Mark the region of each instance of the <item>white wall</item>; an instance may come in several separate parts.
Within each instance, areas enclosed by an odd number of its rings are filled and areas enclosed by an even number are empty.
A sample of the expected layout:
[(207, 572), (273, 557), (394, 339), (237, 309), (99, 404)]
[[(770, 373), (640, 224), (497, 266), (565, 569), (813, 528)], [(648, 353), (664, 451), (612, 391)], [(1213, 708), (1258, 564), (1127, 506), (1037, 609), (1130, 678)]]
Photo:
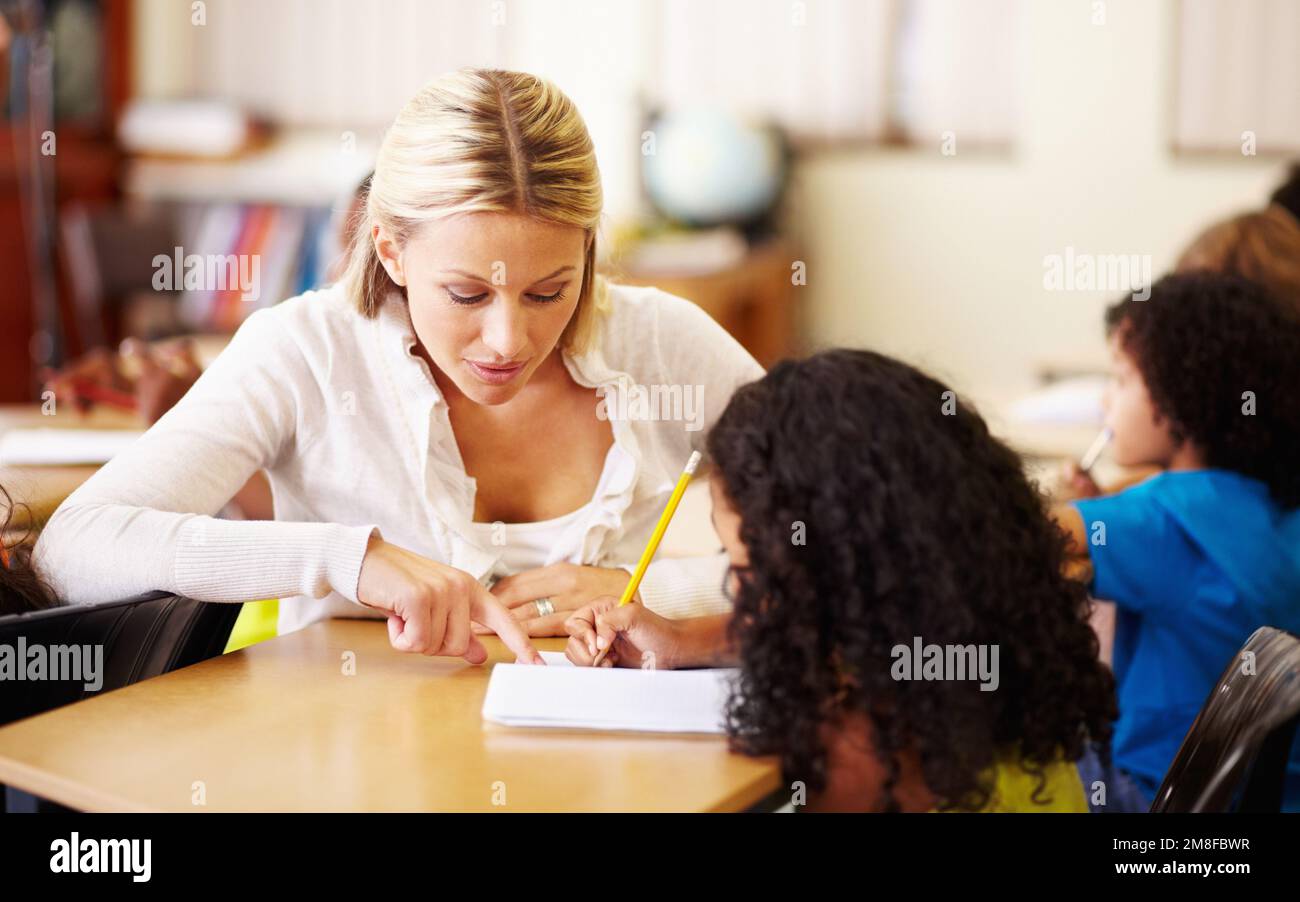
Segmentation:
[(641, 204), (638, 170), (641, 124), (637, 90), (648, 67), (650, 0), (507, 0), (378, 0), (206, 0), (204, 25), (192, 24), (189, 0), (137, 0), (133, 6), (135, 52), (132, 63), (134, 95), (150, 99), (215, 96), (260, 109), (290, 128), (352, 130), (363, 135), (377, 134), (415, 91), (432, 77), (462, 65), (511, 66), (552, 78), (582, 110), (596, 145), (605, 187), (607, 213), (614, 218), (635, 215)]
[[(1047, 292), (1042, 288), (1043, 256), (1072, 247), (1085, 254), (1151, 254), (1156, 274), (1170, 266), (1182, 245), (1212, 219), (1261, 203), (1285, 167), (1279, 158), (1177, 159), (1168, 148), (1173, 97), (1176, 0), (1105, 0), (1106, 24), (1092, 25), (1093, 0), (1029, 0), (1023, 3), (1020, 134), (1009, 156), (981, 155), (958, 140), (956, 157), (942, 156), (938, 134), (929, 149), (841, 151), (810, 156), (798, 167), (791, 207), (810, 276), (801, 301), (811, 344), (862, 344), (921, 363), (980, 395), (1002, 394), (1028, 386), (1037, 365), (1045, 361), (1103, 361), (1100, 311), (1118, 292)], [(592, 5), (591, 0), (511, 0), (508, 56), (515, 65), (553, 77), (579, 104), (597, 143), (611, 216), (634, 212), (639, 206), (637, 83), (655, 78), (647, 0)], [(154, 97), (199, 92), (188, 64), (203, 34), (189, 24), (188, 3), (171, 0), (136, 0), (137, 92)], [(213, 0), (210, 16), (224, 8)]]
[(1091, 25), (1091, 0), (1055, 0), (1025, 3), (1022, 137), (1008, 159), (963, 152), (959, 136), (956, 157), (942, 156), (937, 135), (932, 150), (843, 153), (808, 160), (799, 168), (795, 213), (808, 261), (805, 321), (815, 345), (855, 344), (898, 355), (952, 378), (958, 387), (979, 395), (1002, 395), (1027, 384), (1038, 362), (1105, 359), (1100, 313), (1116, 292), (1048, 292), (1042, 288), (1043, 256), (1073, 246), (1078, 252), (1150, 254), (1155, 275), (1171, 267), (1183, 245), (1213, 219), (1263, 202), (1285, 168), (1280, 160), (1239, 157), (1212, 160), (1177, 158), (1168, 149), (1176, 8), (1173, 0), (1108, 1), (1105, 26)]

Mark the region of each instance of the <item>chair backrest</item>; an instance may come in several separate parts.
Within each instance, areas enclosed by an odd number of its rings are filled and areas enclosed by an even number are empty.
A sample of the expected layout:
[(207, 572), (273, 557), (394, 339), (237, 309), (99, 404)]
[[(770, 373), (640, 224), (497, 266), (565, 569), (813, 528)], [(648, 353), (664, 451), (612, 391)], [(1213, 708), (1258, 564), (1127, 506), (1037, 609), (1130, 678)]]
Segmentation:
[(1271, 627), (1262, 627), (1254, 632), (1223, 673), (1188, 732), (1152, 803), (1151, 812), (1251, 812), (1280, 810), (1288, 758), (1300, 716), (1300, 638)]
[[(39, 647), (46, 660), (46, 676), (42, 679), (0, 679), (0, 725), (220, 655), (241, 609), (239, 604), (206, 603), (159, 592), (120, 601), (95, 605), (58, 606), (35, 612), (0, 617), (0, 655), (10, 654), (10, 661), (27, 668), (35, 656), (32, 650)], [(78, 679), (56, 679), (51, 664), (58, 653), (65, 662), (76, 656), (78, 647), (102, 656), (93, 680), (84, 671)], [(78, 658), (83, 669), (95, 666), (92, 659)], [(99, 683), (99, 688), (87, 690), (86, 683)]]

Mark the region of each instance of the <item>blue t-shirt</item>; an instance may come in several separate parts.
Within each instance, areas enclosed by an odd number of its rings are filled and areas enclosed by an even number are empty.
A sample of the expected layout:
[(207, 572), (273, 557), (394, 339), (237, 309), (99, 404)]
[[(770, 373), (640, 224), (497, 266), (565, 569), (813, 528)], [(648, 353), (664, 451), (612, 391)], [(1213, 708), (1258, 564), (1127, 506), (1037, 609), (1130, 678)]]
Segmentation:
[[(1256, 628), (1267, 625), (1300, 634), (1300, 510), (1282, 511), (1259, 480), (1220, 470), (1166, 472), (1118, 494), (1073, 502), (1084, 520), (1094, 572), (1092, 595), (1117, 604), (1113, 665), (1118, 687), (1119, 716), (1113, 743), (1114, 762), (1154, 796), (1185, 735), (1225, 668)], [(1300, 742), (1296, 742), (1288, 768), (1285, 807), (1300, 808)], [(1105, 544), (1097, 542), (1104, 524)]]

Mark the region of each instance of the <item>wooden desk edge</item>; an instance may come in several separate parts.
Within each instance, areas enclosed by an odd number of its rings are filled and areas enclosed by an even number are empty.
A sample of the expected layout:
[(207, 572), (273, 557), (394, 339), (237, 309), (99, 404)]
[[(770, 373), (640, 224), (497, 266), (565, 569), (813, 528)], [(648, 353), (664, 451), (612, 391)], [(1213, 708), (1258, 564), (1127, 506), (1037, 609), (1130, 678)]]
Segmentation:
[(0, 758), (0, 785), (5, 785), (80, 811), (96, 813), (159, 813), (159, 809), (135, 805), (122, 798), (110, 793), (105, 793), (72, 781), (52, 775), (21, 762)]
[[(94, 813), (163, 813), (173, 810), (134, 805), (123, 798), (54, 776), (23, 763), (0, 758), (0, 783), (79, 811)], [(782, 783), (778, 771), (769, 771), (761, 778), (733, 792), (706, 808), (694, 813), (743, 813), (777, 791)], [(562, 812), (558, 810), (552, 813), (602, 814), (594, 811)], [(206, 813), (202, 807), (196, 807), (193, 813)], [(366, 811), (349, 811), (344, 813), (383, 813)], [(630, 811), (603, 813), (645, 813)], [(501, 813), (513, 813), (506, 809), (501, 809)], [(177, 809), (171, 813), (179, 813), (185, 809)], [(441, 812), (429, 811), (424, 813), (436, 814)]]

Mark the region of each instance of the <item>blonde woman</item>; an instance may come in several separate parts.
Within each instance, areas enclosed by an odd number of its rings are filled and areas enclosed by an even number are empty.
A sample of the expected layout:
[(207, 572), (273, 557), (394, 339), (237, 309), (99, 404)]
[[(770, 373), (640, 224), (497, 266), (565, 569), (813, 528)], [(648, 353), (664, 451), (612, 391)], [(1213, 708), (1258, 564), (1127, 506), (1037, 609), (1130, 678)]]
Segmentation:
[[(539, 661), (527, 635), (562, 635), (568, 614), (599, 596), (619, 594), (681, 468), (738, 386), (762, 376), (761, 367), (721, 328), (692, 304), (659, 291), (607, 285), (594, 271), (602, 196), (592, 143), (577, 109), (556, 87), (527, 73), (464, 69), (431, 82), (401, 111), (384, 139), (345, 275), (337, 285), (253, 313), (180, 404), (60, 506), (39, 540), (35, 559), (46, 581), (67, 602), (95, 603), (158, 588), (213, 602), (281, 597), (281, 633), (330, 616), (387, 618), (391, 644), (399, 650), (485, 660), (475, 631), (495, 630), (524, 661)], [(640, 601), (669, 618), (727, 611), (721, 588), (727, 563), (721, 555), (655, 562), (641, 585)], [(222, 521), (211, 517), (260, 468), (268, 473), (274, 496), (275, 521)]]

